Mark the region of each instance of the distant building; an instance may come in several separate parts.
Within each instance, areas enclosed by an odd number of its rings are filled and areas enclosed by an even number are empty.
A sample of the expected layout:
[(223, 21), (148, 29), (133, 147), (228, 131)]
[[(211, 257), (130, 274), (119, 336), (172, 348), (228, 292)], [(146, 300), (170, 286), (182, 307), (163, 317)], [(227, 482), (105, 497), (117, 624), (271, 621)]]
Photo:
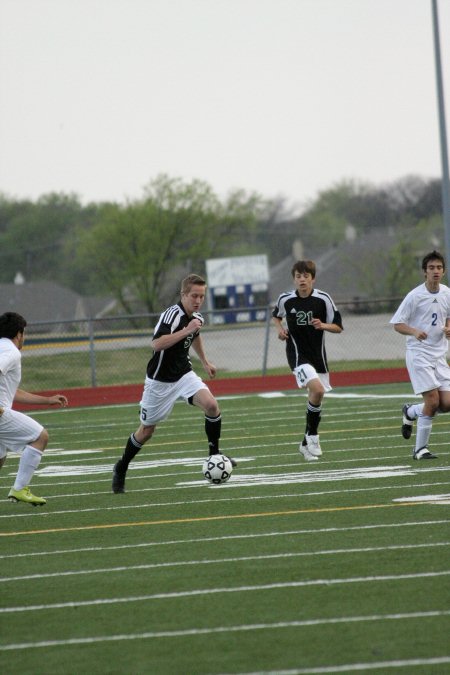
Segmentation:
[(212, 322), (216, 324), (223, 323), (234, 323), (265, 320), (266, 316), (266, 307), (269, 301), (269, 272), (267, 255), (240, 256), (205, 260), (208, 286), (208, 307), (212, 310), (222, 310), (213, 315)]
[(14, 311), (24, 316), (29, 324), (40, 322), (68, 322), (72, 320), (80, 320), (102, 316), (107, 308), (111, 306), (111, 298), (91, 297), (82, 297), (70, 289), (49, 281), (23, 282), (18, 283), (6, 283), (0, 284), (0, 314), (9, 311)]

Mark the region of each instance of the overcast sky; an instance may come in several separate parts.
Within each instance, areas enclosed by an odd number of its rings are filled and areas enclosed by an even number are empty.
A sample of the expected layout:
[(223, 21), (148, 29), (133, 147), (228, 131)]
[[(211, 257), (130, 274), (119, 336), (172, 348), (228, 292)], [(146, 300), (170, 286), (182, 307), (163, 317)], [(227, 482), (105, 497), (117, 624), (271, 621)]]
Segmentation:
[[(319, 192), (347, 178), (380, 185), (413, 174), (428, 178), (441, 177), (441, 172), (431, 0), (0, 0), (0, 191), (11, 197), (36, 199), (49, 192), (76, 193), (83, 202), (109, 200), (120, 202), (141, 197), (145, 185), (160, 173), (189, 180), (196, 178), (207, 181), (221, 198), (233, 187), (258, 192), (267, 197), (284, 196), (289, 204), (303, 206)], [(450, 132), (450, 0), (438, 0), (448, 136)]]

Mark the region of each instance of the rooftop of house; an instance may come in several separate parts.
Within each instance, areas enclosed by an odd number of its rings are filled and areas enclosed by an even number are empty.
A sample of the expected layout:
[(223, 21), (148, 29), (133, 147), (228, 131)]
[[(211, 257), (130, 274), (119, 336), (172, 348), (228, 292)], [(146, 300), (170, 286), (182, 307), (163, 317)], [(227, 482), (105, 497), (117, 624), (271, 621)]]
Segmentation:
[(50, 281), (34, 281), (36, 282), (13, 283), (0, 283), (0, 313), (8, 311), (15, 311), (25, 317), (28, 323), (67, 321), (77, 319), (84, 319), (98, 316), (111, 301), (111, 298), (91, 297), (84, 297), (65, 287)]

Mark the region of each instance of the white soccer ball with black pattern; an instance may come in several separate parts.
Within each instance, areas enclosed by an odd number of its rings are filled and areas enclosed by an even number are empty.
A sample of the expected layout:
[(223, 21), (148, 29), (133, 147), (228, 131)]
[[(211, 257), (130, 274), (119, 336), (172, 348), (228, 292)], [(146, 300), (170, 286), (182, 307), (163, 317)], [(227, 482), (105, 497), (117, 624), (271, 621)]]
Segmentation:
[(222, 454), (215, 454), (208, 457), (203, 464), (203, 476), (211, 483), (217, 485), (224, 483), (229, 480), (233, 469), (230, 459)]

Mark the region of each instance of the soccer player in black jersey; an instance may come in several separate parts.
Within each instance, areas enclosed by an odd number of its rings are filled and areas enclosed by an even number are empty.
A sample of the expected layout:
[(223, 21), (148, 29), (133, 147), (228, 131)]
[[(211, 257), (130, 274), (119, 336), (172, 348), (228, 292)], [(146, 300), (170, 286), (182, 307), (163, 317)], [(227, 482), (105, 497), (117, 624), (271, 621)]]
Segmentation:
[[(218, 403), (205, 383), (194, 373), (189, 356), (189, 348), (193, 347), (209, 377), (214, 378), (217, 369), (206, 357), (200, 330), (204, 322), (199, 311), (205, 299), (206, 281), (194, 273), (182, 280), (180, 302), (166, 309), (161, 315), (155, 328), (152, 340), (153, 354), (147, 366), (143, 395), (140, 404), (140, 426), (129, 438), (122, 456), (116, 463), (113, 470), (112, 489), (114, 493), (125, 493), (125, 477), (130, 462), (143, 446), (152, 436), (157, 424), (168, 417), (177, 399), (182, 398), (188, 403), (202, 409), (205, 414), (205, 430), (208, 441), (209, 455), (218, 454), (221, 429), (221, 415)], [(232, 464), (236, 467), (236, 462), (230, 458)]]
[(322, 452), (319, 441), (318, 428), (320, 422), (323, 396), (326, 392), (331, 390), (324, 338), (325, 331), (339, 334), (343, 329), (341, 316), (329, 294), (314, 288), (316, 269), (315, 263), (310, 260), (296, 261), (291, 271), (295, 286), (294, 290), (280, 294), (272, 313), (273, 320), (278, 332), (278, 338), (286, 343), (286, 352), (288, 363), (297, 381), (299, 388), (306, 388), (308, 393), (305, 435), (298, 449), (307, 461), (317, 461)]

